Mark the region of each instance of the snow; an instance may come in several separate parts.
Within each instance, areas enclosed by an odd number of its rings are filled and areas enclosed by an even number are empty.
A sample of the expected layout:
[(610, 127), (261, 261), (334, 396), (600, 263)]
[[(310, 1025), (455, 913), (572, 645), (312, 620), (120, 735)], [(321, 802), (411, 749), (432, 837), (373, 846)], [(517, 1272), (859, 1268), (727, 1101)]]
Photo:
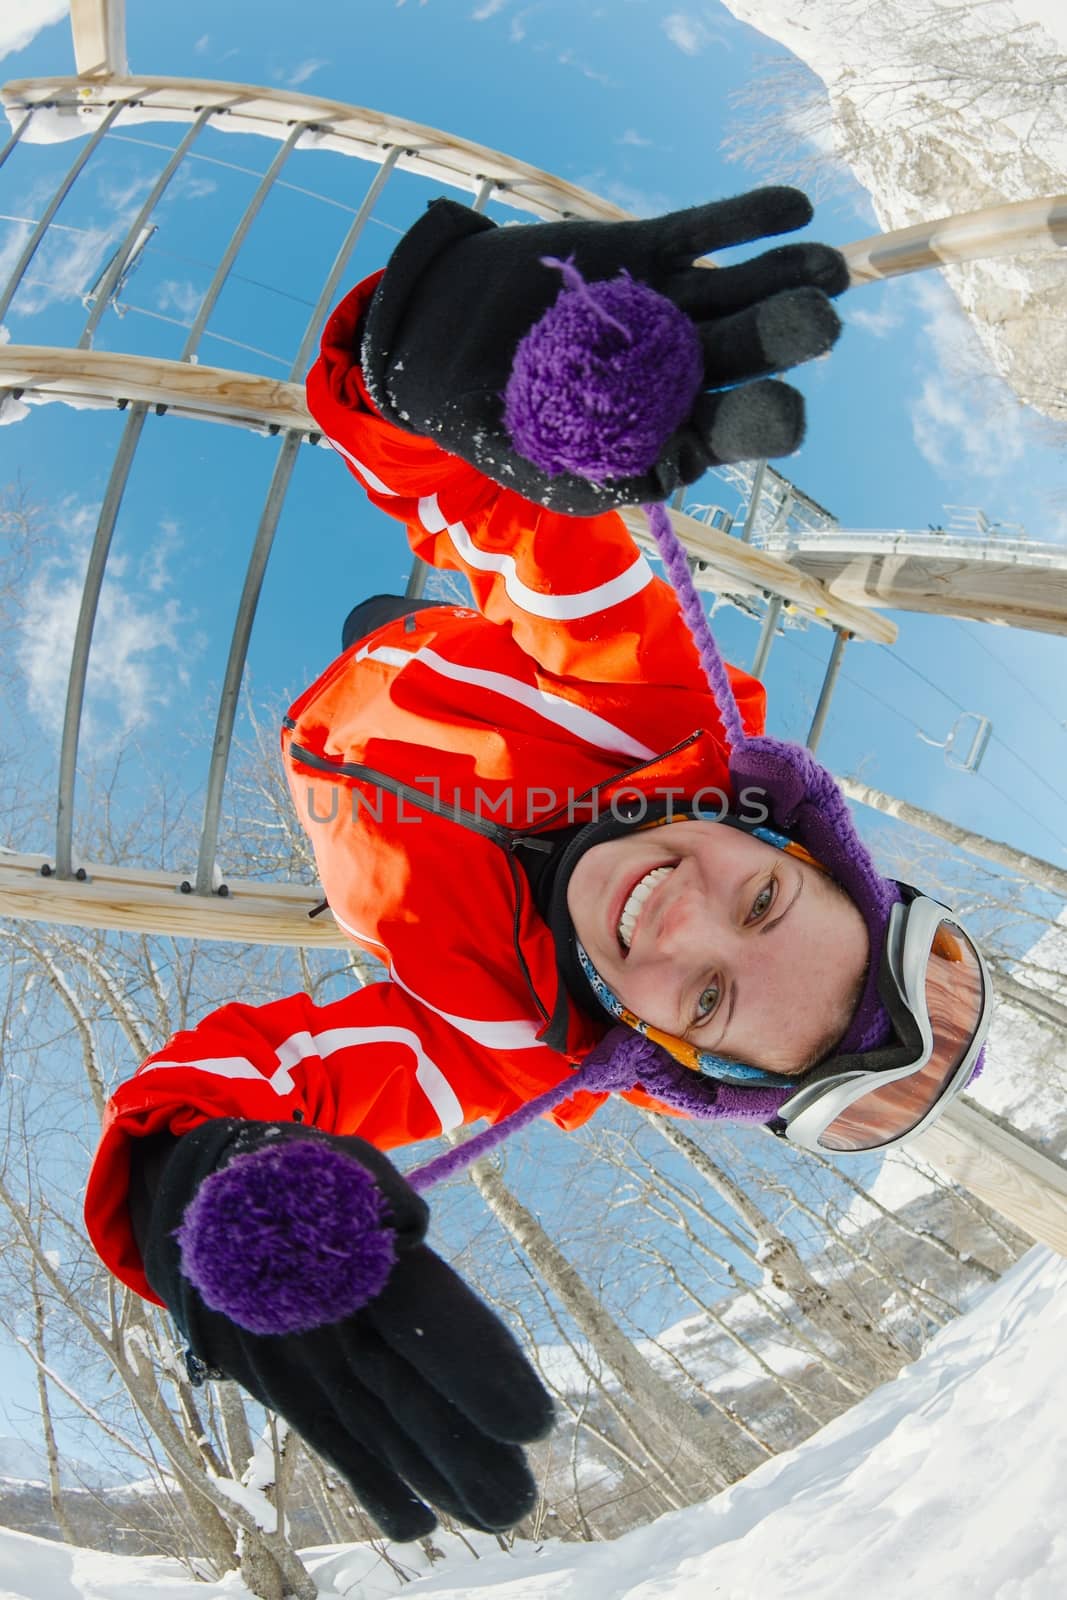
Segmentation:
[[(962, 6), (950, 0), (723, 0), (732, 14), (786, 47), (824, 81), (827, 95), (826, 116), (809, 106), (793, 122), (821, 152), (834, 151), (869, 193), (882, 231), (1005, 202), (1059, 194), (1067, 187), (1067, 122), (1056, 86), (1067, 41), (1067, 10), (1060, 0), (997, 0)], [(1066, 418), (1061, 376), (1067, 359), (1067, 321), (1063, 313), (1063, 253), (1051, 249), (1018, 257), (1008, 273), (1002, 259), (943, 269), (944, 274), (992, 363), (1022, 398), (1054, 418)], [(969, 364), (960, 360), (958, 378)]]
[[(456, 1538), (435, 1536), (447, 1559), (430, 1570), (419, 1546), (393, 1547), (392, 1554), (415, 1581), (402, 1583), (375, 1551), (363, 1545), (305, 1552), (322, 1596), (380, 1600), (402, 1593), (410, 1600), (749, 1600), (761, 1594), (780, 1600), (850, 1600), (864, 1592), (883, 1600), (912, 1600), (917, 1592), (948, 1600), (1050, 1600), (1067, 1593), (1067, 1530), (1063, 1528), (1062, 1485), (1067, 1479), (1067, 1433), (1059, 1423), (1067, 1408), (1067, 1261), (1037, 1247), (932, 1343), (918, 1361), (797, 1449), (773, 1459), (713, 1499), (608, 1543), (520, 1545), (507, 1554), (486, 1536), (470, 1536), (481, 1558), (475, 1561)], [(0, 1600), (238, 1600), (248, 1592), (233, 1572), (221, 1583), (195, 1583), (177, 1561), (107, 1555), (0, 1529)]]
[(0, 14), (0, 58), (25, 48), (42, 28), (55, 23), (69, 12), (69, 0), (17, 0), (16, 4), (4, 7)]

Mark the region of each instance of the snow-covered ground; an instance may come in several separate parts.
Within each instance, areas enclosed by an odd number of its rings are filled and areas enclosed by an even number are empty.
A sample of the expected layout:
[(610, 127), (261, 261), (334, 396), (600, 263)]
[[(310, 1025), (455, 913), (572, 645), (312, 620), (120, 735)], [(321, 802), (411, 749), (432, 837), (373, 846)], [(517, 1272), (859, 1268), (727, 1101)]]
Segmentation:
[[(1063, 1486), (1067, 1479), (1067, 1363), (1067, 1260), (1035, 1248), (965, 1315), (936, 1337), (922, 1358), (801, 1447), (774, 1459), (711, 1501), (604, 1544), (523, 1546), (506, 1555), (489, 1539), (476, 1536), (477, 1562), (453, 1539), (441, 1539), (447, 1559), (430, 1572), (420, 1547), (394, 1547), (394, 1555), (415, 1580), (403, 1584), (373, 1552), (359, 1546), (308, 1553), (322, 1596), (383, 1600), (401, 1592), (412, 1600), (772, 1600), (855, 1600), (913, 1600), (917, 1593), (950, 1600), (1051, 1600), (1067, 1593), (1067, 1534), (1063, 1514)], [(175, 1561), (110, 1556), (0, 1530), (0, 1600), (232, 1600), (247, 1593), (235, 1574), (219, 1585), (194, 1583)]]
[[(1067, 37), (1067, 10), (1061, 0), (996, 0), (960, 5), (951, 0), (722, 0), (733, 14), (796, 54), (826, 85), (826, 104), (793, 113), (794, 125), (818, 149), (844, 162), (869, 195), (882, 231), (992, 205), (1062, 193), (1067, 175), (1067, 129), (1061, 84)], [(944, 272), (988, 357), (1023, 399), (1061, 422), (1067, 417), (1061, 385), (1067, 338), (1064, 310), (1062, 250), (1042, 252), (948, 268)], [(973, 426), (977, 421), (973, 388), (983, 368), (946, 309), (949, 302), (935, 281), (923, 278), (917, 291), (925, 308), (937, 362), (955, 383), (970, 379)]]

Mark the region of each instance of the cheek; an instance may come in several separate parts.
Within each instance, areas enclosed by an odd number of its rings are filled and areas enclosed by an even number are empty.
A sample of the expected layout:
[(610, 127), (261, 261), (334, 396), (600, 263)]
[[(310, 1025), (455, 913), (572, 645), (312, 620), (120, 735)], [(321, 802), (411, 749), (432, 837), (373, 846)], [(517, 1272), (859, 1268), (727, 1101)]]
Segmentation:
[(622, 1003), (644, 1021), (667, 1032), (673, 1032), (678, 1024), (677, 994), (669, 979), (669, 973), (657, 967), (645, 967), (635, 972), (629, 970), (621, 961), (612, 976), (612, 987)]

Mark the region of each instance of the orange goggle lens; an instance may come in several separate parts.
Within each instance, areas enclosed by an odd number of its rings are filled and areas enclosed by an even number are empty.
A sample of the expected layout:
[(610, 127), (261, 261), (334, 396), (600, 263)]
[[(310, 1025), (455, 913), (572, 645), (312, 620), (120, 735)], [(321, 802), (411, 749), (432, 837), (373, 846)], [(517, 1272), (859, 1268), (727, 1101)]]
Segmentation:
[(985, 997), (982, 969), (971, 941), (957, 925), (943, 920), (935, 932), (926, 969), (924, 995), (933, 1041), (931, 1057), (919, 1071), (865, 1092), (829, 1123), (819, 1136), (819, 1144), (828, 1150), (852, 1152), (875, 1148), (910, 1132), (926, 1115), (950, 1083), (974, 1040), (983, 1012)]

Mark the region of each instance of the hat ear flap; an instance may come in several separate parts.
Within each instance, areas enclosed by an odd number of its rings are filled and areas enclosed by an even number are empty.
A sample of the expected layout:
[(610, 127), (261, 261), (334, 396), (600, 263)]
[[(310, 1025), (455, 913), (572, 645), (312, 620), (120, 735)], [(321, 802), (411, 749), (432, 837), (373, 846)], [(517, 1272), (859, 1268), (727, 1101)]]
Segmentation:
[(820, 785), (819, 779), (830, 777), (805, 747), (766, 736), (747, 738), (731, 752), (729, 765), (730, 777), (735, 795), (740, 796), (744, 790), (756, 790), (769, 811), (772, 824), (788, 831), (798, 809)]

